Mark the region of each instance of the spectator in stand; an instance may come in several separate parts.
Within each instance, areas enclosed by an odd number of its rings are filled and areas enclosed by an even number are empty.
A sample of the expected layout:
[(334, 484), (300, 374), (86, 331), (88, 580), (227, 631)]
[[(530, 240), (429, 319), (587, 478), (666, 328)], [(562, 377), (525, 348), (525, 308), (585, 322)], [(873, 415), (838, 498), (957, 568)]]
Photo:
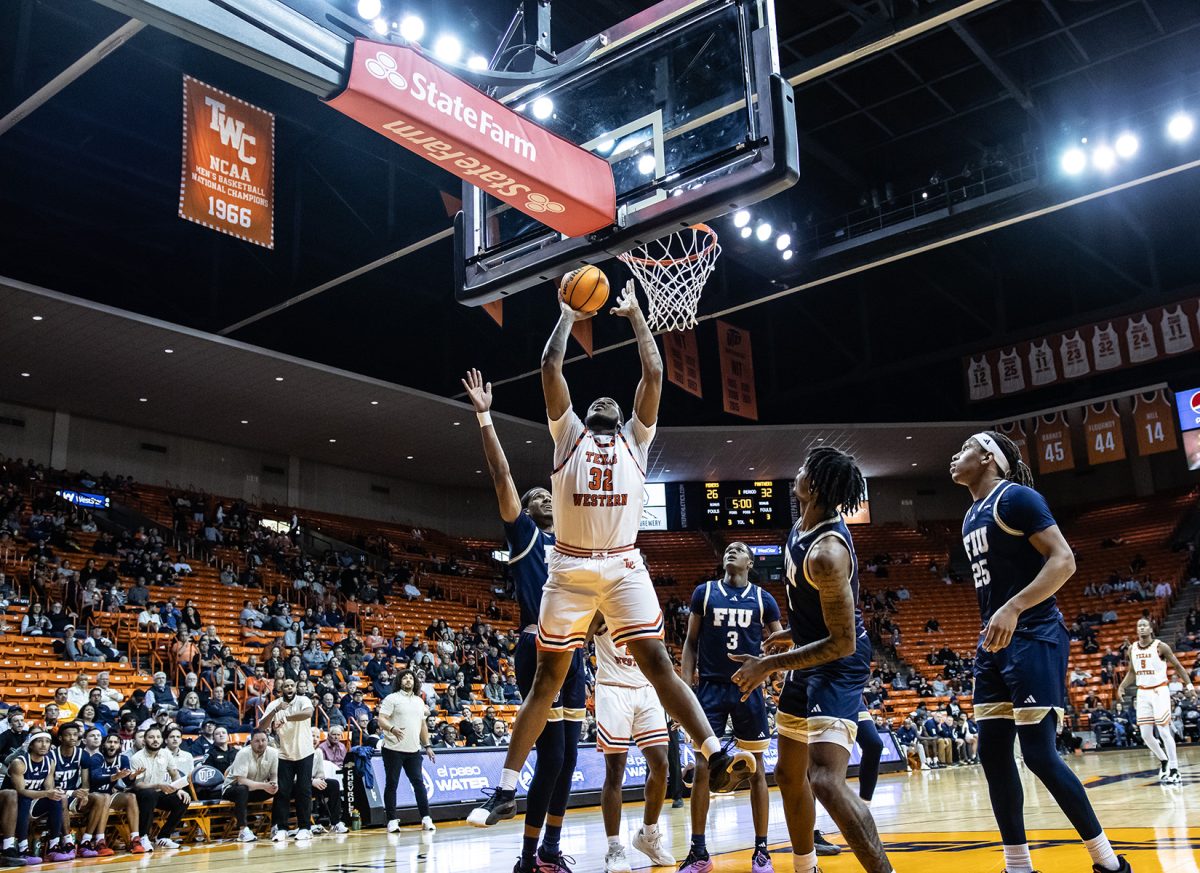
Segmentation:
[(949, 690), (943, 674), (939, 672), (931, 685), (934, 696), (945, 696)]
[(442, 731), (440, 741), (434, 744), (435, 748), (455, 748), (459, 747), (459, 734), (457, 728), (452, 724), (446, 724)]
[(8, 728), (0, 736), (0, 761), (5, 761), (12, 752), (24, 746), (30, 735), (30, 729), (26, 726), (24, 711), (18, 708), (10, 708), (8, 715)]
[(381, 633), (379, 626), (372, 626), (370, 634), (363, 640), (368, 651), (374, 652), (387, 647), (387, 639)]
[(160, 671), (153, 674), (153, 685), (146, 691), (145, 703), (148, 708), (153, 709), (160, 705), (165, 705), (175, 708), (179, 705), (178, 698), (168, 685), (166, 673)]
[(377, 741), (370, 729), (370, 722), (368, 713), (360, 713), (358, 718), (349, 722), (346, 729), (350, 747), (367, 746), (374, 747)]
[(372, 681), (372, 688), (376, 697), (381, 700), (394, 691), (394, 682), (395, 678), (390, 669), (385, 667)]
[[(247, 827), (248, 804), (250, 800), (262, 801), (274, 798), (279, 789), (279, 752), (269, 746), (267, 732), (260, 728), (253, 731), (250, 743), (239, 751), (225, 773), (224, 798), (234, 804), (236, 823), (239, 829), (238, 842), (257, 842), (257, 836)], [(286, 840), (286, 824), (283, 834)]]
[(317, 746), (317, 751), (325, 759), (339, 768), (344, 767), (348, 752), (345, 743), (345, 731), (343, 726), (335, 724), (327, 728), (327, 738)]
[(302, 660), (305, 666), (310, 672), (321, 672), (329, 660), (328, 654), (324, 652), (318, 639), (314, 637), (309, 639), (307, 647), (302, 655)]
[(505, 704), (514, 705), (519, 704), (523, 701), (519, 690), (514, 673), (510, 672), (505, 676), (504, 688)]
[(484, 741), (486, 733), (483, 724), (482, 719), (477, 719), (464, 718), (459, 724), (464, 747), (473, 747), (484, 745)]
[(218, 685), (213, 688), (211, 697), (204, 708), (209, 717), (219, 726), (224, 727), (231, 732), (237, 732), (245, 729), (239, 717), (237, 706), (234, 702), (227, 700), (225, 694), (225, 687)]
[(1088, 671), (1079, 667), (1075, 667), (1071, 669), (1069, 677), (1069, 685), (1073, 687), (1083, 687), (1087, 685), (1088, 681), (1092, 679), (1092, 674)]
[(178, 849), (180, 844), (169, 838), (182, 819), (190, 800), (190, 795), (185, 789), (173, 789), (172, 784), (180, 778), (180, 774), (172, 769), (173, 759), (163, 748), (163, 731), (155, 725), (146, 729), (144, 736), (145, 747), (131, 756), (131, 765), (135, 771), (142, 770), (136, 777), (134, 791), (139, 809), (138, 819), (148, 831), (143, 838), (144, 849), (150, 851), (150, 829), (153, 822), (155, 809), (167, 810), (167, 819), (159, 830), (155, 848)]
[(40, 602), (35, 601), (30, 604), (28, 611), (22, 619), (20, 631), (22, 636), (35, 636), (50, 635), (52, 628), (50, 620), (46, 615)]
[(57, 688), (54, 693), (54, 703), (49, 705), (55, 706), (59, 717), (64, 723), (73, 720), (78, 713), (78, 708), (68, 700), (67, 688)]
[(186, 778), (194, 768), (194, 760), (190, 753), (182, 749), (182, 731), (178, 725), (173, 724), (165, 730), (165, 750), (171, 757), (173, 771), (179, 774), (179, 778)]
[(139, 631), (150, 633), (158, 633), (161, 629), (162, 621), (158, 611), (153, 608), (150, 604), (146, 604), (138, 615), (137, 620)]
[[(216, 725), (212, 720), (205, 717), (202, 721), (198, 730), (198, 736), (184, 742), (184, 748), (191, 753), (198, 763), (202, 763), (214, 746), (216, 734)], [(220, 771), (224, 773), (224, 767)]]
[(483, 745), (498, 746), (505, 746), (509, 744), (510, 740), (507, 723), (501, 720), (497, 719), (494, 724), (492, 730), (487, 736), (488, 741), (483, 743)]
[(918, 733), (912, 719), (905, 719), (900, 728), (896, 731), (895, 738), (900, 747), (900, 751), (905, 758), (909, 758), (915, 754), (922, 767), (927, 767), (924, 747), (918, 740)]
[(1169, 599), (1172, 595), (1172, 587), (1170, 583), (1164, 580), (1158, 583), (1154, 589), (1154, 597), (1157, 599)]
[(73, 612), (66, 610), (61, 602), (56, 601), (51, 604), (49, 612), (46, 616), (50, 623), (50, 630), (49, 635), (60, 637), (65, 637), (68, 626), (74, 628), (74, 623), (76, 616)]
[(927, 633), (936, 632), (940, 632), (940, 624), (936, 618), (931, 617), (927, 622), (925, 626), (925, 630)]
[(198, 733), (204, 723), (208, 719), (208, 715), (202, 706), (198, 696), (194, 691), (185, 695), (182, 707), (175, 713), (175, 719), (181, 728), (189, 733)]
[(336, 701), (333, 692), (324, 692), (321, 696), (315, 715), (317, 726), (323, 730), (329, 731), (334, 727), (344, 727), (347, 723), (345, 715)]
[[(311, 829), (313, 835), (323, 834), (328, 829), (335, 833), (346, 833), (348, 829), (342, 818), (341, 786), (339, 782), (327, 775), (327, 768), (325, 757), (315, 750), (311, 757), (312, 765), (311, 779), (314, 823)], [(311, 731), (314, 748), (320, 747), (320, 731), (312, 726)], [(328, 826), (320, 824), (321, 818), (328, 822)]]
[(466, 706), (458, 694), (458, 688), (454, 685), (449, 685), (439, 702), (439, 706), (450, 716), (460, 716), (464, 714), (466, 710)]
[(491, 704), (498, 705), (503, 705), (505, 702), (505, 693), (503, 685), (497, 672), (492, 672), (491, 677), (484, 690), (485, 697)]

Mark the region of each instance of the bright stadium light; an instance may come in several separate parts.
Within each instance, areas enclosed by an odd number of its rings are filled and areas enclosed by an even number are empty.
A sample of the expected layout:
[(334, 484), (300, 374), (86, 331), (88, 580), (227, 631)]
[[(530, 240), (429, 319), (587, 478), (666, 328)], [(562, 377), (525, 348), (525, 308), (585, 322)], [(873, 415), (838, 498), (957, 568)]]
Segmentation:
[(372, 20), (379, 16), (382, 8), (381, 4), (381, 0), (358, 0), (357, 9), (359, 16), (365, 20)]
[(793, 250), (789, 249), (783, 252), (782, 256), (784, 260), (790, 260), (794, 254)]
[(467, 62), (467, 67), (472, 70), (482, 71), (488, 69), (488, 60), (480, 55), (472, 55)]
[(460, 41), (452, 35), (441, 35), (436, 41), (434, 45), (434, 53), (436, 57), (444, 61), (453, 63), (458, 61), (462, 54), (462, 45)]
[(401, 20), (399, 29), (401, 37), (409, 42), (416, 42), (420, 40), (424, 34), (425, 30), (425, 25), (422, 19), (415, 15), (407, 15)]
[(1061, 160), (1061, 165), (1064, 172), (1070, 175), (1077, 175), (1085, 169), (1087, 164), (1087, 155), (1081, 148), (1071, 148), (1064, 153)]
[(649, 175), (653, 174), (656, 168), (656, 164), (655, 157), (651, 154), (643, 154), (638, 160), (637, 167), (640, 173), (644, 175)]
[(1167, 126), (1167, 134), (1173, 141), (1182, 142), (1190, 138), (1195, 128), (1195, 122), (1191, 115), (1181, 112), (1171, 117)]
[(1124, 132), (1118, 136), (1114, 144), (1116, 153), (1123, 159), (1131, 158), (1138, 151), (1140, 143), (1136, 135), (1130, 132)]
[(745, 227), (749, 222), (751, 217), (749, 211), (744, 209), (736, 212), (733, 219), (733, 223), (735, 227), (740, 228)]
[(388, 24), (384, 18), (378, 17), (373, 20), (371, 25), (374, 32), (380, 36), (385, 36), (388, 32), (389, 29)]
[(788, 249), (791, 242), (790, 234), (783, 233), (778, 236), (776, 240), (776, 246), (779, 251), (783, 251)]
[(534, 117), (539, 120), (545, 120), (551, 117), (554, 111), (554, 103), (550, 98), (542, 96), (536, 99), (532, 104), (531, 110)]
[(1112, 148), (1106, 145), (1100, 145), (1093, 151), (1092, 158), (1093, 164), (1095, 168), (1101, 171), (1107, 172), (1115, 167), (1117, 158), (1115, 153)]
[(743, 239), (749, 238), (754, 231), (748, 225), (741, 228), (740, 234)]
[(771, 224), (764, 222), (758, 226), (755, 231), (756, 237), (760, 242), (765, 242), (770, 238), (772, 231)]

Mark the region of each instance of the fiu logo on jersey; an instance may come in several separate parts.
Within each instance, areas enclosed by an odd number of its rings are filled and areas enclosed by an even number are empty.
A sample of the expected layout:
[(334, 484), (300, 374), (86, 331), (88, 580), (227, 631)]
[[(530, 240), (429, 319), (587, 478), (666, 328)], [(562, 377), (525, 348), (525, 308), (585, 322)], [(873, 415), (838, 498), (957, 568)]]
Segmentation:
[(715, 627), (735, 627), (746, 628), (750, 627), (753, 616), (753, 610), (749, 609), (721, 608), (713, 608), (713, 622)]

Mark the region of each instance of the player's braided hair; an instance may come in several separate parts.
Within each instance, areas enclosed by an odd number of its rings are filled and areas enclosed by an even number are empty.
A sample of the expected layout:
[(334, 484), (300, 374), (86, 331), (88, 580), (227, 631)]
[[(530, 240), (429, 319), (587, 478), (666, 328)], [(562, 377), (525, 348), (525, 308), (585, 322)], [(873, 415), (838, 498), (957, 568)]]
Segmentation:
[(844, 513), (852, 515), (858, 510), (866, 495), (866, 482), (853, 457), (833, 447), (817, 447), (810, 451), (805, 462), (805, 467), (810, 488), (816, 493), (821, 503), (829, 509), (841, 509)]
[(1009, 470), (1005, 478), (1018, 484), (1029, 487), (1033, 487), (1034, 483), (1032, 472), (1022, 459), (1018, 448), (1014, 442), (1003, 433), (996, 431), (985, 431), (999, 445), (1009, 465)]

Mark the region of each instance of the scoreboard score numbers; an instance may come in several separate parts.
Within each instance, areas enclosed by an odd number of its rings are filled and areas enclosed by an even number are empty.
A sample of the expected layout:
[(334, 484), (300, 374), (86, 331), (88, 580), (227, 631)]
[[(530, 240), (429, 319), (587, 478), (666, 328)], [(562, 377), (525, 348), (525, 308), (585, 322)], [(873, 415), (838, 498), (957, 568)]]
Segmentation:
[(702, 526), (711, 529), (761, 528), (787, 528), (792, 522), (788, 489), (790, 483), (765, 480), (746, 482), (707, 482), (703, 484), (704, 494), (703, 512), (700, 517)]

